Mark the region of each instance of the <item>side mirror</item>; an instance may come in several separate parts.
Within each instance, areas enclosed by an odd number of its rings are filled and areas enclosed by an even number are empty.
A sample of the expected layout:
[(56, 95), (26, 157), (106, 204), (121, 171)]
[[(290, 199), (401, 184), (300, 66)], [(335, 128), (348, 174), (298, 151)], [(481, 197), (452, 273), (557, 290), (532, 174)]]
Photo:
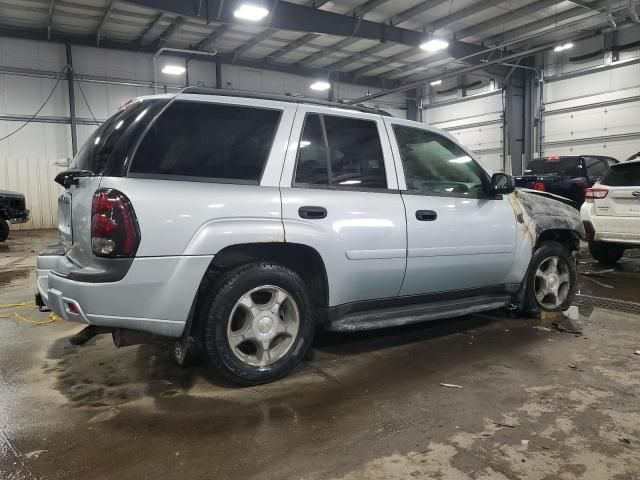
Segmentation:
[(513, 176), (505, 173), (494, 173), (491, 179), (491, 193), (494, 195), (504, 194), (508, 194), (512, 193), (515, 189), (515, 184)]

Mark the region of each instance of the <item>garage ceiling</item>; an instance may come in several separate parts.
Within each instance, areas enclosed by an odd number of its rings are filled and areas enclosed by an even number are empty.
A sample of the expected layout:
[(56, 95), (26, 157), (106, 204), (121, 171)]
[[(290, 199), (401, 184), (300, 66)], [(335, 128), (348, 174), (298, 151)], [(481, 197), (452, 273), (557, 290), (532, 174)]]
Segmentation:
[[(482, 64), (527, 51), (542, 45), (600, 31), (610, 24), (607, 9), (618, 26), (631, 22), (628, 1), (546, 0), (406, 0), (402, 1), (380, 0), (292, 0), (258, 0), (272, 13), (260, 23), (238, 22), (232, 15), (240, 0), (82, 0), (0, 0), (0, 35), (52, 40), (153, 52), (161, 47), (217, 51), (222, 62), (313, 75), (337, 74), (339, 79), (391, 87), (413, 82), (447, 71), (464, 68), (470, 65), (485, 68)], [(445, 38), (451, 43), (447, 51), (432, 53), (419, 49), (419, 43), (431, 35)]]

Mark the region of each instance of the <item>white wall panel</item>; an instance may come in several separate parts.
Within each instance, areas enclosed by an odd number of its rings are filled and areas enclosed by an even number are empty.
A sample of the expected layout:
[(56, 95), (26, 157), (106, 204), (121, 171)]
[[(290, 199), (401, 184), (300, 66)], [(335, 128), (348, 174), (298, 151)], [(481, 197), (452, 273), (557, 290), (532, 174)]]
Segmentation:
[[(547, 57), (547, 73), (563, 72), (545, 83), (543, 93), (544, 104), (543, 119), (543, 155), (582, 154), (597, 154), (610, 156), (623, 160), (640, 150), (640, 64), (637, 59), (627, 55), (621, 56), (627, 59), (605, 66), (605, 56), (601, 55), (593, 61), (590, 69), (577, 69), (570, 65), (559, 65), (549, 66), (550, 52)], [(597, 45), (592, 41), (584, 45), (578, 45), (578, 52), (593, 51)]]

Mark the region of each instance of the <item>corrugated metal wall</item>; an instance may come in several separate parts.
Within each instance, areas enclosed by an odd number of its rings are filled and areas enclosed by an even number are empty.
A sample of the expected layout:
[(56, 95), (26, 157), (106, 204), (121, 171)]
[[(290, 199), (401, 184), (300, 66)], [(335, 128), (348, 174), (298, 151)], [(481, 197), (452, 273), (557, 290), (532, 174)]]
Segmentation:
[[(67, 85), (66, 79), (61, 79), (51, 98), (36, 120), (8, 139), (0, 142), (0, 189), (18, 190), (25, 194), (32, 213), (30, 222), (13, 228), (55, 228), (58, 187), (53, 181), (56, 172), (65, 168), (72, 156)], [(153, 62), (150, 54), (72, 46), (74, 71), (80, 80), (81, 91), (76, 83), (76, 114), (79, 120), (78, 131), (79, 147), (96, 127), (93, 116), (102, 121), (116, 111), (118, 107), (131, 98), (153, 93)], [(0, 139), (19, 127), (32, 116), (50, 93), (56, 83), (56, 78), (48, 78), (61, 71), (66, 63), (65, 47), (61, 44), (4, 38), (0, 42)], [(287, 93), (326, 98), (326, 94), (309, 90), (310, 78), (300, 76), (227, 65), (222, 65), (223, 87), (270, 93)], [(189, 64), (189, 84), (212, 87), (216, 84), (214, 62), (191, 60)], [(406, 103), (404, 93), (382, 98), (376, 105), (402, 118), (406, 117)], [(336, 98), (350, 99), (362, 96), (369, 91), (367, 87), (339, 83), (335, 89)], [(158, 82), (167, 85), (170, 92), (185, 84), (185, 75), (168, 77), (158, 71)], [(185, 60), (162, 55), (158, 63), (158, 70), (166, 63), (183, 64)]]

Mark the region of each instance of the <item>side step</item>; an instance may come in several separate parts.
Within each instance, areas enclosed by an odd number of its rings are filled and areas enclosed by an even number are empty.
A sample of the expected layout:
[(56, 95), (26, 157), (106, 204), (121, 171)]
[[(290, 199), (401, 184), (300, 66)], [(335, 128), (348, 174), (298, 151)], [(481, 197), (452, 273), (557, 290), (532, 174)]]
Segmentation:
[(509, 304), (511, 300), (510, 295), (486, 295), (462, 299), (416, 304), (350, 313), (327, 324), (326, 329), (330, 331), (357, 331), (378, 329), (396, 326), (400, 326), (425, 321), (465, 315), (478, 312), (491, 310), (503, 307)]

